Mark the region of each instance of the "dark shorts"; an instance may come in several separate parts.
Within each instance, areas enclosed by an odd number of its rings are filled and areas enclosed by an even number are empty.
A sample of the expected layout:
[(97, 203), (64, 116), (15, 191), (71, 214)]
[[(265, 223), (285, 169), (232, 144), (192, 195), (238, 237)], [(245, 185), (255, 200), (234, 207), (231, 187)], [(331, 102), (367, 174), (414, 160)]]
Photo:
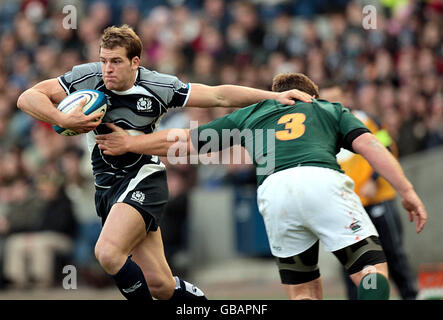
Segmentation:
[(145, 222), (147, 231), (156, 231), (160, 223), (162, 215), (167, 204), (169, 195), (168, 190), (166, 171), (164, 170), (154, 172), (147, 175), (146, 170), (142, 168), (135, 172), (131, 172), (121, 178), (115, 180), (111, 188), (104, 188), (96, 187), (95, 199), (97, 214), (101, 218), (103, 226), (113, 205), (120, 202), (128, 204), (137, 210), (141, 215)]

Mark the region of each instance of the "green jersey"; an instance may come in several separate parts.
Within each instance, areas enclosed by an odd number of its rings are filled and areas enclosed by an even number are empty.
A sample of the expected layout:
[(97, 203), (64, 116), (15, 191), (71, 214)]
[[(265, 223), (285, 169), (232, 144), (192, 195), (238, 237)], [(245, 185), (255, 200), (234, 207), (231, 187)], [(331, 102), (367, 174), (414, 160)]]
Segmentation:
[(241, 144), (248, 152), (256, 168), (258, 186), (272, 173), (298, 166), (317, 166), (342, 171), (336, 160), (336, 155), (342, 146), (352, 151), (352, 141), (361, 134), (369, 131), (364, 124), (339, 103), (331, 103), (325, 100), (314, 99), (312, 103), (297, 102), (294, 106), (283, 105), (274, 100), (265, 100), (253, 105), (238, 110), (225, 116), (198, 127), (198, 138), (194, 130), (190, 132), (193, 144), (200, 153), (218, 151), (236, 144)]

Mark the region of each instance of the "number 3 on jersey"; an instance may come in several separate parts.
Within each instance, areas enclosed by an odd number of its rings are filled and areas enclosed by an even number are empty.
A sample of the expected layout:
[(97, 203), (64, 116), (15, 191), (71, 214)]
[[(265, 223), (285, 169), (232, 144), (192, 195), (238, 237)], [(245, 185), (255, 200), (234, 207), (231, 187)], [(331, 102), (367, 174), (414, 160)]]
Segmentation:
[(276, 132), (276, 138), (283, 141), (296, 139), (300, 137), (304, 134), (305, 130), (305, 125), (303, 124), (306, 119), (306, 115), (302, 113), (295, 113), (291, 114), (287, 114), (283, 116), (278, 120), (278, 124), (285, 124), (285, 130), (281, 130)]

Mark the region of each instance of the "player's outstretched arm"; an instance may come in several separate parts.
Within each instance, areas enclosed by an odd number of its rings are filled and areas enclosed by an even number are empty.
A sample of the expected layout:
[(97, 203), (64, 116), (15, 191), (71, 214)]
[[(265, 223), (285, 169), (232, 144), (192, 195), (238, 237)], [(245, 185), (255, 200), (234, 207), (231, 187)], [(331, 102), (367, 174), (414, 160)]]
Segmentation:
[(34, 118), (47, 123), (60, 126), (60, 127), (73, 130), (79, 133), (84, 133), (93, 130), (101, 122), (96, 120), (96, 115), (84, 115), (82, 109), (86, 100), (80, 103), (78, 107), (69, 114), (65, 114), (57, 110), (54, 106), (59, 104), (67, 95), (64, 89), (63, 89), (56, 78), (40, 82), (33, 87), (23, 92), (18, 99), (17, 103), (17, 107)]
[(189, 129), (171, 129), (159, 131), (150, 134), (146, 134), (135, 136), (131, 136), (123, 129), (111, 123), (105, 124), (114, 131), (108, 134), (98, 135), (96, 137), (96, 142), (105, 155), (117, 156), (129, 152), (141, 154), (164, 156), (185, 156), (190, 153), (191, 147)]
[(295, 104), (295, 100), (299, 100), (305, 102), (312, 102), (312, 97), (306, 93), (295, 89), (283, 92), (275, 92), (234, 85), (228, 85), (210, 86), (196, 83), (192, 83), (189, 99), (186, 106), (191, 107), (242, 107), (250, 105), (266, 99), (274, 99), (285, 105), (291, 105)]
[(380, 142), (372, 133), (364, 133), (355, 139), (352, 144), (353, 149), (364, 157), (375, 170), (390, 182), (402, 198), (402, 205), (409, 213), (410, 221), (416, 220), (416, 229), (417, 233), (423, 229), (427, 219), (427, 212), (421, 200), (416, 193), (412, 185), (405, 175), (399, 163), (391, 153)]

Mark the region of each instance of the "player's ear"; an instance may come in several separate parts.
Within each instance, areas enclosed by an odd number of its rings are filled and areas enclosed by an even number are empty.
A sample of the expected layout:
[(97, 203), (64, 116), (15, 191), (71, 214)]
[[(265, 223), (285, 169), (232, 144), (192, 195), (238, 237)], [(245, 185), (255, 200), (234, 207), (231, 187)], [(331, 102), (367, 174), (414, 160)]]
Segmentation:
[(137, 56), (136, 56), (132, 58), (131, 63), (131, 68), (134, 70), (138, 69), (138, 68), (140, 64), (140, 58)]

